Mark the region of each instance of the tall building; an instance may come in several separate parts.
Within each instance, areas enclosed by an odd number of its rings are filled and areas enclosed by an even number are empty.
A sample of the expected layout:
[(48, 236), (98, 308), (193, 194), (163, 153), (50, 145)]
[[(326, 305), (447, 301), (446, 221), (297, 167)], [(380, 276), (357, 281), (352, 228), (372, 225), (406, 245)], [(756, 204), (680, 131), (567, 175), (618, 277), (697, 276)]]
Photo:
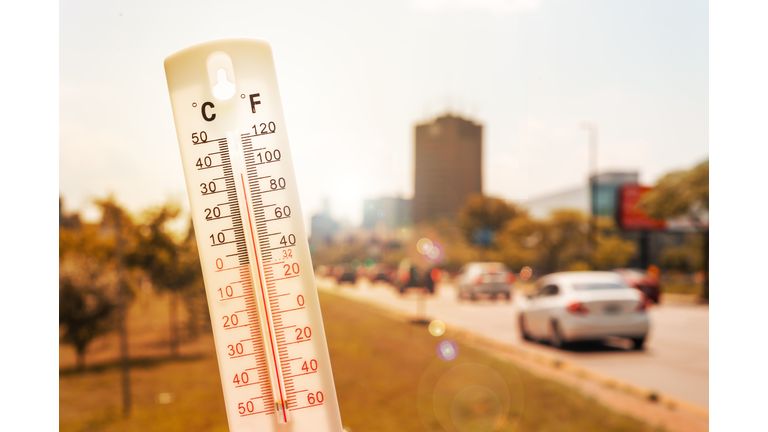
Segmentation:
[(330, 207), (328, 199), (324, 199), (322, 213), (316, 214), (311, 217), (311, 235), (310, 240), (314, 243), (326, 243), (331, 242), (336, 234), (339, 230), (339, 223), (332, 219), (330, 212)]
[(470, 121), (449, 114), (438, 118), (430, 123), (417, 125), (415, 132), (415, 174), (414, 195), (411, 206), (413, 222), (418, 222), (424, 219), (439, 215), (449, 216), (456, 213), (471, 194), (482, 194), (482, 126)]

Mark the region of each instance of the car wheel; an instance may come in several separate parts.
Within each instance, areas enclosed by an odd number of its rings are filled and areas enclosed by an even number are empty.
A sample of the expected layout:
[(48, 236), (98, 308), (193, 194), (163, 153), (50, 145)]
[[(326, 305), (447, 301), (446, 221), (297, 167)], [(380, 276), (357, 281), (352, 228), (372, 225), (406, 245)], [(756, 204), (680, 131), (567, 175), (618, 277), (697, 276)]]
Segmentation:
[(556, 321), (552, 321), (551, 326), (550, 346), (557, 348), (560, 349), (566, 348), (567, 344), (564, 340), (562, 334)]
[(642, 350), (644, 349), (644, 345), (646, 338), (644, 335), (643, 337), (639, 338), (632, 338), (633, 348), (635, 350)]
[(527, 331), (524, 316), (520, 313), (519, 320), (519, 328), (522, 339), (528, 341), (533, 341), (533, 339)]

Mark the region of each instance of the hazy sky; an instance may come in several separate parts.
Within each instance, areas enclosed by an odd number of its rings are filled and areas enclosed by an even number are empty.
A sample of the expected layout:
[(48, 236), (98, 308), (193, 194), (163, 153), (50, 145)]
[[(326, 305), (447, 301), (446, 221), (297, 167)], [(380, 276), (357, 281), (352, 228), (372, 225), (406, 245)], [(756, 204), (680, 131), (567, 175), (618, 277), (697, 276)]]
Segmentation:
[(708, 157), (709, 10), (706, 1), (458, 0), (398, 0), (382, 2), (318, 1), (130, 1), (114, 2), (60, 1), (60, 190), (67, 210), (82, 210), (90, 200), (111, 192), (133, 211), (174, 198), (187, 205), (185, 185), (163, 67), (165, 57), (187, 46), (210, 39), (229, 37), (259, 37), (272, 44), (305, 218), (320, 210), (324, 196), (330, 199), (333, 216), (358, 224), (362, 218), (362, 199), (386, 196), (412, 197), (414, 126), (446, 112), (463, 115), (484, 125), (484, 192), (508, 199), (535, 197), (583, 184), (587, 176), (588, 137), (578, 124), (587, 119), (599, 126), (599, 169), (638, 170), (642, 182), (651, 183), (669, 170), (688, 168)]

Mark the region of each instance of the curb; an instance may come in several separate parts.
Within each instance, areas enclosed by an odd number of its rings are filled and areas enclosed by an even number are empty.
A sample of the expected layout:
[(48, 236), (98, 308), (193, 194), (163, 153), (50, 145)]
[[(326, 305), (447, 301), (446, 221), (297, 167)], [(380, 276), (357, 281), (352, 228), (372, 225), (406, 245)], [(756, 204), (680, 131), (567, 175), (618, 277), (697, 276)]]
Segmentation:
[(492, 354), (501, 351), (509, 352), (515, 356), (521, 357), (552, 368), (569, 372), (579, 377), (587, 379), (607, 387), (627, 393), (653, 403), (658, 403), (672, 409), (681, 410), (705, 419), (709, 420), (709, 410), (693, 403), (660, 393), (644, 387), (624, 381), (602, 373), (578, 365), (573, 362), (526, 349), (501, 343), (462, 329), (452, 329), (453, 332), (472, 342), (484, 345), (476, 348), (484, 349)]
[[(687, 401), (671, 396), (665, 395), (647, 388), (621, 380), (576, 364), (570, 361), (530, 350), (522, 347), (499, 342), (466, 330), (453, 327), (451, 331), (477, 348), (497, 357), (499, 352), (504, 352), (555, 369), (568, 372), (574, 375), (597, 383), (610, 388), (630, 394), (650, 403), (657, 403), (673, 410), (680, 410), (704, 419), (709, 420), (709, 409)], [(327, 293), (374, 306), (385, 314), (395, 319), (409, 322), (413, 320), (413, 315), (396, 309), (384, 306), (378, 303), (359, 298), (317, 283), (318, 289)]]

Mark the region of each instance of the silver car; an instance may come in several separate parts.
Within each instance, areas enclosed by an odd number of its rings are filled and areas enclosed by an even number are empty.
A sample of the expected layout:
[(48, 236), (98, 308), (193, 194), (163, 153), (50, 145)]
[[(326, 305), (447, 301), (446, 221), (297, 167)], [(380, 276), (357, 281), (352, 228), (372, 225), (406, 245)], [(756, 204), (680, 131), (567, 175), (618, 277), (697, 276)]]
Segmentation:
[(456, 285), (459, 300), (468, 298), (472, 300), (477, 299), (479, 295), (489, 295), (493, 298), (498, 298), (502, 297), (509, 301), (512, 299), (512, 284), (515, 279), (514, 275), (504, 263), (493, 262), (471, 262), (462, 267), (459, 274), (456, 279)]
[(542, 340), (550, 342), (554, 347), (561, 347), (570, 342), (581, 341), (596, 341), (611, 337), (618, 337), (632, 339), (634, 349), (643, 349), (649, 329), (649, 318), (647, 312), (649, 300), (642, 292), (629, 286), (619, 274), (611, 272), (587, 271), (583, 272), (564, 272), (547, 275), (537, 281), (536, 290), (521, 307), (519, 315), (519, 325), (522, 337), (527, 340)]

